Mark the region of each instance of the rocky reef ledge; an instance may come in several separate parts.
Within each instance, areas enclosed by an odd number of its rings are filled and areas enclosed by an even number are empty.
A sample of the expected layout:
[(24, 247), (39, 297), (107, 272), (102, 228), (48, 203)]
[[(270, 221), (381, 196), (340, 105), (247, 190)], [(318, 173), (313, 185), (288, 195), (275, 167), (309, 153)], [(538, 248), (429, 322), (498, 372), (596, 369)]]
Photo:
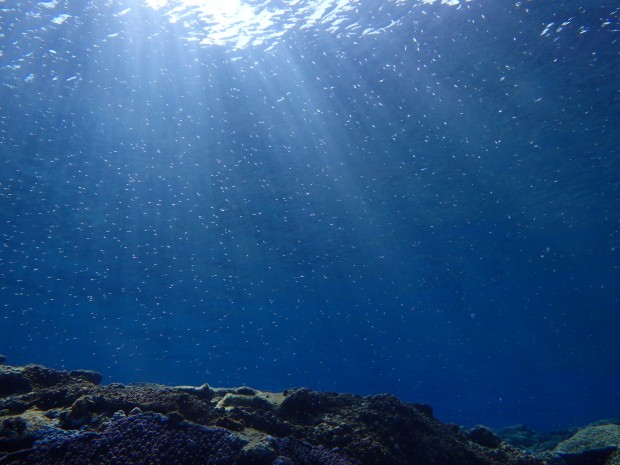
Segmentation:
[[(612, 424), (591, 426), (560, 442), (551, 443), (549, 450), (532, 452), (503, 440), (488, 428), (482, 426), (466, 429), (437, 421), (428, 405), (403, 402), (390, 395), (361, 396), (313, 391), (305, 388), (290, 389), (281, 393), (263, 392), (249, 387), (227, 388), (180, 386), (175, 387), (148, 384), (126, 385), (116, 383), (101, 385), (102, 375), (89, 370), (60, 371), (38, 365), (10, 366), (0, 363), (0, 464), (91, 465), (175, 464), (190, 465), (408, 465), (418, 464), (451, 465), (538, 465), (620, 464), (617, 450), (620, 426)], [(532, 432), (516, 428), (511, 434), (522, 439)]]

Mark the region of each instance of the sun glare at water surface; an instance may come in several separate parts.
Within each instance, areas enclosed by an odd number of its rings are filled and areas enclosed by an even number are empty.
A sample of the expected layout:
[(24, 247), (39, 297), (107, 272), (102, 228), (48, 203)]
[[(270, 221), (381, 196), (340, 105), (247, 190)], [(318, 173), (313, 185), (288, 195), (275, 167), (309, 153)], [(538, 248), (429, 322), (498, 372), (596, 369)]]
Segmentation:
[(223, 25), (230, 25), (244, 18), (248, 20), (248, 13), (252, 13), (252, 9), (248, 5), (237, 0), (168, 0), (147, 0), (146, 5), (156, 9), (160, 9), (167, 6), (173, 8), (169, 12), (171, 17), (171, 21), (175, 22), (180, 20), (191, 11), (198, 13), (204, 18)]
[(289, 30), (295, 28), (308, 28), (318, 23), (333, 27), (332, 32), (340, 30), (341, 23), (346, 20), (346, 13), (353, 9), (353, 0), (307, 0), (287, 0), (279, 2), (251, 2), (240, 0), (146, 0), (145, 5), (161, 12), (172, 23), (180, 23), (188, 30), (185, 39), (205, 45), (226, 45), (236, 49), (242, 49), (248, 46), (259, 46), (282, 37)]
[[(380, 34), (399, 25), (402, 16), (412, 9), (434, 4), (439, 0), (418, 0), (407, 2), (400, 0), (391, 0), (386, 2), (372, 0), (364, 4), (365, 12), (378, 21), (358, 22), (359, 6), (357, 0), (282, 0), (278, 1), (232, 0), (145, 0), (144, 5), (158, 11), (172, 23), (182, 24), (186, 31), (185, 40), (205, 45), (217, 45), (229, 47), (233, 50), (245, 49), (250, 46), (274, 45), (291, 30), (323, 30), (339, 40), (344, 40), (367, 35)], [(452, 6), (460, 6), (461, 2), (457, 0), (441, 0), (441, 4)], [(386, 10), (393, 10), (391, 15), (386, 15)]]
[(284, 11), (265, 8), (261, 10), (239, 0), (147, 0), (146, 5), (157, 10), (162, 10), (172, 23), (182, 22), (189, 30), (187, 39), (206, 45), (219, 45), (232, 44), (235, 49), (244, 48), (251, 43), (255, 45), (261, 44), (266, 36), (274, 34), (269, 29), (274, 23), (274, 18), (282, 15)]

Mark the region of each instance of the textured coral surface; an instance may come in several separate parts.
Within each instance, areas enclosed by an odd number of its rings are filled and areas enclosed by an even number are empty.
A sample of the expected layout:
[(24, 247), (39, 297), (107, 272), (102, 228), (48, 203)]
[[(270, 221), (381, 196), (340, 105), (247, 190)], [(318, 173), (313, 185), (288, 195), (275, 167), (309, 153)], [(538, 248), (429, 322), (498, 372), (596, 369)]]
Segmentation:
[[(0, 464), (103, 464), (263, 465), (408, 465), (417, 464), (454, 465), (527, 465), (596, 463), (580, 461), (580, 453), (572, 450), (570, 456), (560, 453), (535, 456), (502, 440), (486, 427), (477, 426), (469, 431), (435, 420), (428, 405), (405, 403), (390, 395), (363, 396), (318, 392), (302, 388), (276, 393), (264, 392), (248, 387), (222, 388), (182, 386), (99, 384), (102, 378), (98, 373), (84, 370), (65, 372), (34, 365), (20, 367), (0, 365)], [(606, 464), (616, 450), (609, 447), (595, 455), (584, 455), (589, 460), (596, 456), (599, 464)]]

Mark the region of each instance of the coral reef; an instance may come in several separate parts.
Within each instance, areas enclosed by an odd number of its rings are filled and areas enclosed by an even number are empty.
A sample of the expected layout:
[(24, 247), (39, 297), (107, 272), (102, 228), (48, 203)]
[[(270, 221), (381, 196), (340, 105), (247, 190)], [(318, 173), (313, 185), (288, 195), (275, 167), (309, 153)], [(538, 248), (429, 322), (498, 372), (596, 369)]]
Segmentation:
[(612, 424), (604, 424), (600, 425), (591, 425), (579, 430), (569, 438), (561, 442), (553, 449), (553, 453), (559, 457), (557, 463), (562, 464), (582, 463), (608, 465), (620, 465), (620, 452), (617, 451), (620, 447), (620, 425)]
[[(35, 365), (19, 367), (0, 364), (0, 464), (118, 464), (317, 465), (411, 465), (432, 463), (436, 465), (526, 465), (595, 463), (580, 460), (600, 459), (611, 460), (617, 449), (615, 430), (604, 429), (610, 439), (602, 449), (589, 453), (568, 442), (559, 444), (555, 451), (535, 455), (505, 441), (488, 428), (479, 425), (467, 431), (435, 419), (428, 405), (405, 403), (390, 395), (361, 396), (320, 392), (299, 388), (277, 393), (263, 392), (249, 387), (231, 388), (213, 388), (206, 384), (198, 387), (184, 386), (101, 384), (102, 375), (88, 370), (60, 371)], [(593, 447), (601, 445), (590, 437)], [(608, 465), (614, 462), (599, 462)]]

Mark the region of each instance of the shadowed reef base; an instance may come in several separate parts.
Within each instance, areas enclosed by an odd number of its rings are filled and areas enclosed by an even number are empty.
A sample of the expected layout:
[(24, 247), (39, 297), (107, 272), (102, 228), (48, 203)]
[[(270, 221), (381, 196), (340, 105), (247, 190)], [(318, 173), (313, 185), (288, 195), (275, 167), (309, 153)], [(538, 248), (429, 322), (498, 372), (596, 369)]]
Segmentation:
[[(0, 364), (0, 465), (33, 464), (99, 464), (270, 465), (544, 465), (619, 464), (620, 426), (612, 424), (595, 425), (546, 443), (547, 450), (536, 449), (531, 430), (513, 428), (504, 440), (483, 425), (467, 429), (437, 421), (428, 405), (405, 403), (390, 395), (361, 396), (313, 391), (305, 388), (290, 389), (280, 393), (264, 392), (249, 387), (221, 388), (184, 386), (101, 384), (102, 375), (86, 369), (66, 372), (35, 365), (19, 367)], [(528, 450), (513, 444), (528, 433)]]

